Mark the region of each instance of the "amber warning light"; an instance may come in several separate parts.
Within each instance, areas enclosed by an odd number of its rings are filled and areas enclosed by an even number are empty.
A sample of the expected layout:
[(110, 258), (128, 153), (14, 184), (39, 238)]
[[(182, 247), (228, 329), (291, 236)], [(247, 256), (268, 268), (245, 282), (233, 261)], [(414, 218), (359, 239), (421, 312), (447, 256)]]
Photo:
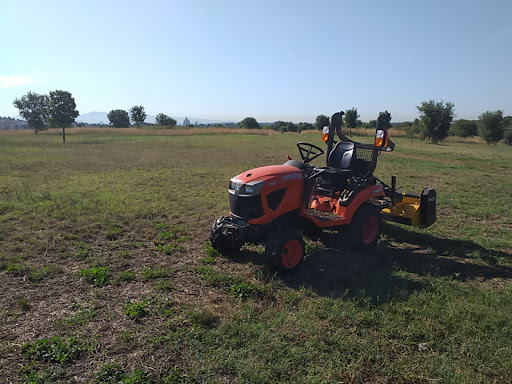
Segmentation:
[(322, 130), (322, 141), (327, 142), (329, 135), (329, 128), (328, 126), (324, 126)]
[(383, 148), (387, 146), (387, 140), (388, 138), (384, 130), (378, 129), (375, 136), (375, 146), (381, 148)]

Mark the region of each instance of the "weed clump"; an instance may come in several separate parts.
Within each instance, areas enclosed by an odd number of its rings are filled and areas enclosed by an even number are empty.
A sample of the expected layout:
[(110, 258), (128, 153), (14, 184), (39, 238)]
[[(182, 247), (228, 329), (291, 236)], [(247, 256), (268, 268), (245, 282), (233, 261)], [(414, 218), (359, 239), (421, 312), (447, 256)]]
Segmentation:
[(155, 228), (162, 230), (158, 233), (154, 242), (157, 250), (161, 251), (169, 255), (173, 254), (175, 252), (184, 250), (183, 244), (187, 239), (182, 235), (183, 231), (178, 225), (175, 225), (170, 228), (165, 224), (158, 224)]
[(23, 276), (29, 273), (30, 269), (23, 256), (19, 255), (19, 256), (8, 257), (4, 255), (0, 255), (0, 271), (5, 270), (9, 274), (15, 276)]
[(232, 296), (238, 299), (244, 300), (250, 297), (255, 297), (261, 294), (263, 290), (251, 282), (241, 281), (230, 286), (230, 292)]
[(87, 258), (92, 255), (92, 250), (91, 245), (87, 244), (82, 241), (80, 241), (75, 249), (74, 256), (76, 259), (83, 260)]
[(195, 324), (207, 328), (212, 328), (218, 325), (219, 319), (215, 314), (208, 310), (198, 310), (200, 311), (191, 312), (189, 315), (190, 320)]
[(169, 372), (168, 376), (164, 379), (164, 384), (184, 384), (189, 382), (188, 377), (180, 371), (177, 367), (173, 367)]
[(256, 284), (247, 281), (242, 277), (230, 274), (217, 272), (213, 267), (207, 266), (200, 266), (195, 270), (202, 275), (203, 279), (214, 286), (227, 288), (229, 290), (233, 297), (243, 300), (252, 297), (260, 297), (264, 295), (267, 289), (257, 286)]
[(16, 301), (17, 306), (22, 310), (25, 311), (25, 312), (30, 310), (31, 308), (31, 306), (27, 299), (24, 297), (19, 297)]
[(92, 284), (97, 287), (103, 287), (111, 283), (109, 276), (109, 267), (94, 267), (87, 269), (81, 269), (80, 274), (82, 277)]
[(150, 378), (148, 374), (142, 370), (136, 368), (132, 373), (127, 373), (125, 369), (120, 365), (116, 363), (111, 364), (106, 364), (100, 368), (100, 369), (96, 374), (95, 380), (94, 382), (98, 384), (152, 384), (153, 382)]
[(50, 265), (48, 266), (44, 266), (40, 268), (32, 270), (28, 273), (28, 279), (31, 281), (39, 281), (51, 276), (59, 272), (60, 270), (59, 266), (54, 265)]
[(42, 361), (61, 364), (72, 362), (84, 354), (93, 350), (94, 346), (75, 338), (64, 339), (57, 336), (53, 338), (39, 340), (33, 343), (28, 343), (22, 346), (22, 352), (26, 357)]
[(125, 313), (130, 319), (134, 320), (138, 320), (148, 315), (148, 311), (147, 311), (146, 307), (148, 303), (147, 301), (142, 302), (138, 302), (136, 301), (125, 305)]
[(169, 281), (160, 281), (156, 284), (155, 289), (157, 290), (165, 292), (169, 292), (174, 290), (175, 288), (175, 286)]
[(118, 225), (113, 223), (109, 223), (108, 225), (107, 223), (106, 229), (107, 233), (106, 234), (106, 238), (109, 240), (115, 240), (119, 238), (122, 235), (123, 231), (122, 227)]
[(53, 384), (59, 382), (59, 376), (61, 372), (58, 370), (45, 371), (41, 372), (33, 364), (23, 366), (21, 369), (21, 379), (23, 384)]
[(136, 280), (136, 276), (135, 272), (131, 271), (121, 271), (116, 277), (113, 282), (116, 283), (120, 282), (121, 281), (131, 282)]
[(168, 270), (164, 269), (156, 269), (146, 268), (141, 272), (141, 276), (144, 281), (155, 280), (153, 279), (163, 278), (167, 278), (171, 276), (172, 272)]
[(170, 255), (177, 251), (180, 251), (184, 249), (182, 245), (177, 243), (173, 242), (173, 244), (160, 244), (156, 246), (156, 249), (160, 251), (166, 253), (164, 254)]
[(204, 264), (215, 264), (217, 258), (222, 256), (223, 255), (210, 244), (207, 244), (204, 249), (207, 255), (206, 257), (200, 259), (200, 262)]

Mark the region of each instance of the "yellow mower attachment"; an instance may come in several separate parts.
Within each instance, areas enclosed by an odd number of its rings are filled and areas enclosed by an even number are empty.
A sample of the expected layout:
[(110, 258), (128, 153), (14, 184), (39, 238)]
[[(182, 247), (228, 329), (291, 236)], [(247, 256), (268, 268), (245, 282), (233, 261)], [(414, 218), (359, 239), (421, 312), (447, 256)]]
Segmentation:
[(420, 195), (396, 192), (396, 179), (394, 175), (392, 178), (391, 199), (391, 206), (381, 210), (382, 218), (386, 220), (408, 225), (425, 228), (433, 224), (436, 220), (436, 193), (434, 189), (429, 188), (425, 188)]

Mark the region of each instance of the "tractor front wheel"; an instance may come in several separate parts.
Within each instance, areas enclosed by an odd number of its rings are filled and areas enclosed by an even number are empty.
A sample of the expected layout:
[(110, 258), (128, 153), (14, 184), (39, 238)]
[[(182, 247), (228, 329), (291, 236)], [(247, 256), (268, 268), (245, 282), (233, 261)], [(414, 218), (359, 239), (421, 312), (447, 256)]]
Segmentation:
[(222, 231), (224, 223), (225, 217), (222, 217), (216, 220), (215, 220), (211, 228), (209, 238), (212, 245), (216, 250), (221, 251), (238, 251), (242, 245), (234, 244), (230, 243)]
[(357, 210), (349, 226), (348, 234), (348, 239), (351, 249), (355, 251), (363, 251), (374, 247), (377, 243), (380, 237), (382, 226), (382, 222), (379, 209), (368, 204), (365, 204)]
[(290, 230), (284, 230), (271, 235), (270, 236), (265, 243), (265, 253), (267, 257), (267, 263), (271, 269), (276, 269), (283, 272), (288, 272), (294, 270), (301, 264), (304, 259), (305, 251), (305, 244), (301, 236), (298, 232)]

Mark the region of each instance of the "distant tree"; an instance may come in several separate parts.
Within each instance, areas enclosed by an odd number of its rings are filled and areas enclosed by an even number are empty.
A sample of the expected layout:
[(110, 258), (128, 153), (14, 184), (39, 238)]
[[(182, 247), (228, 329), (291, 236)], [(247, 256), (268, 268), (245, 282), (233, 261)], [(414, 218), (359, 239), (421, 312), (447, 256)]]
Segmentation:
[(289, 132), (297, 132), (298, 128), (298, 125), (292, 122), (287, 122), (286, 131)]
[(298, 126), (292, 122), (287, 122), (286, 127), (286, 132), (297, 132), (298, 128)]
[(271, 129), (275, 131), (281, 131), (281, 132), (285, 131), (287, 122), (281, 121), (275, 121), (275, 122), (271, 124)]
[(109, 120), (111, 125), (116, 128), (129, 127), (130, 125), (130, 119), (127, 111), (118, 109), (116, 110), (111, 110), (108, 114), (107, 116)]
[(406, 133), (407, 137), (409, 137), (411, 141), (411, 147), (413, 144), (413, 140), (415, 136), (421, 133), (422, 129), (421, 130), (422, 123), (417, 117), (412, 124), (411, 122), (410, 124), (406, 129)]
[(504, 136), (503, 140), (505, 144), (510, 145), (512, 145), (512, 129), (509, 128), (505, 133)]
[(431, 140), (433, 144), (438, 144), (438, 142), (443, 140), (448, 136), (448, 132), (454, 115), (454, 104), (450, 102), (444, 103), (443, 101), (437, 102), (430, 100), (431, 101), (421, 103), (421, 106), (417, 106), (417, 108), (420, 113), (420, 121), (422, 121), (422, 136)]
[(315, 128), (319, 130), (322, 130), (324, 126), (329, 126), (329, 117), (325, 115), (321, 114), (316, 117), (315, 124)]
[(169, 126), (173, 127), (177, 125), (177, 121), (169, 116), (162, 113), (159, 113), (156, 117), (155, 121), (157, 125), (168, 126)]
[(131, 120), (139, 129), (141, 125), (145, 120), (148, 114), (146, 114), (143, 106), (139, 105), (140, 106), (133, 106), (130, 110), (130, 114)]
[(370, 120), (369, 122), (365, 124), (365, 128), (373, 129), (377, 128), (376, 127), (377, 120)]
[(496, 111), (487, 111), (483, 113), (479, 117), (479, 133), (481, 138), (488, 144), (496, 143), (500, 141), (504, 137), (503, 118), (503, 113), (500, 109)]
[(260, 127), (260, 126), (256, 119), (252, 117), (247, 117), (243, 119), (239, 124), (241, 128), (252, 129), (259, 129)]
[(300, 127), (292, 122), (279, 121), (275, 121), (271, 126), (271, 129), (282, 132), (297, 132), (299, 128)]
[(62, 134), (63, 142), (65, 142), (65, 128), (71, 126), (71, 125), (79, 115), (79, 113), (76, 109), (76, 103), (70, 92), (58, 90), (49, 92), (49, 122), (53, 127), (62, 128)]
[(503, 126), (505, 130), (510, 129), (508, 128), (512, 129), (512, 116), (507, 116), (503, 117)]
[(505, 131), (503, 140), (506, 144), (511, 145), (512, 145), (512, 118), (511, 116), (507, 116), (503, 118), (503, 126)]
[(26, 120), (29, 128), (34, 129), (35, 135), (46, 127), (48, 116), (48, 109), (49, 99), (47, 95), (42, 95), (35, 93), (29, 91), (26, 95), (24, 95), (19, 99), (15, 99), (13, 103), (15, 107), (19, 110), (19, 114)]
[(297, 132), (299, 133), (306, 130), (312, 130), (315, 128), (313, 124), (305, 122), (300, 122), (297, 127)]
[(476, 122), (464, 119), (459, 119), (454, 122), (451, 126), (449, 130), (449, 134), (454, 136), (465, 137), (474, 136), (478, 135), (478, 126)]
[(357, 112), (357, 108), (353, 108), (347, 110), (344, 115), (345, 125), (350, 128), (350, 136), (352, 133), (352, 128), (356, 128), (357, 126), (358, 118), (360, 117)]

